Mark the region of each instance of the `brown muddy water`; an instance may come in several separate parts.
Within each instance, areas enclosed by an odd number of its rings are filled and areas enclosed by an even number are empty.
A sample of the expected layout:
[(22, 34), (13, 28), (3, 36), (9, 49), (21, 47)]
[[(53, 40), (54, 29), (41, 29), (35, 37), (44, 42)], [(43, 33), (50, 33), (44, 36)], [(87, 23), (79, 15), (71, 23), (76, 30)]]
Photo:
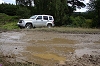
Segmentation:
[(51, 32), (35, 31), (36, 32), (30, 31), (22, 31), (18, 32), (10, 31), (8, 32), (4, 32), (0, 33), (0, 49), (1, 53), (0, 54), (2, 54), (8, 57), (9, 56), (16, 58), (16, 61), (24, 62), (28, 61), (29, 62), (33, 62), (37, 64), (39, 64), (45, 66), (54, 66), (58, 63), (62, 61), (70, 60), (71, 56), (69, 55), (73, 54), (77, 56), (82, 56), (84, 54), (89, 54), (100, 55), (100, 34), (71, 34), (63, 33)]

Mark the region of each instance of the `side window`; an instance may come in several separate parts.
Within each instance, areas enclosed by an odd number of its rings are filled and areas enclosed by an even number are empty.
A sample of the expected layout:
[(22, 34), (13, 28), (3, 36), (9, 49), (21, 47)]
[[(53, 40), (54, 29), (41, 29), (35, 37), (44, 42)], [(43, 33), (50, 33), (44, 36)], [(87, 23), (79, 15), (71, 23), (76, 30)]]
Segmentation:
[(38, 16), (36, 20), (42, 20), (42, 16)]
[(45, 20), (48, 20), (48, 16), (43, 16), (44, 21)]
[(49, 15), (49, 20), (53, 20), (54, 19), (50, 16)]

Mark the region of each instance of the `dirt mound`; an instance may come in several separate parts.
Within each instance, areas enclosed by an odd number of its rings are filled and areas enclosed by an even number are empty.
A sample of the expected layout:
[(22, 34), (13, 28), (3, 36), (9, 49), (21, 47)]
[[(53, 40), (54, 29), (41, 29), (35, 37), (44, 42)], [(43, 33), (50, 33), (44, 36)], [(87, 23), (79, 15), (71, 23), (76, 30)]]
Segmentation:
[(60, 64), (57, 66), (100, 66), (100, 55), (92, 55), (84, 54), (83, 56), (79, 58), (80, 57), (74, 57), (72, 60), (64, 62), (66, 63), (66, 65), (64, 64)]

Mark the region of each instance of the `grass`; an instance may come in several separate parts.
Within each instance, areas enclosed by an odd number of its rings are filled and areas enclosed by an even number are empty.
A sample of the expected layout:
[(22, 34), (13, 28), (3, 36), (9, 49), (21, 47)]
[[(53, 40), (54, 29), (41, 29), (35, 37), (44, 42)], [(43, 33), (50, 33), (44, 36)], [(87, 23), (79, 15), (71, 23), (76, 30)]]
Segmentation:
[(96, 29), (86, 28), (79, 28), (65, 27), (59, 27), (47, 28), (48, 27), (42, 28), (37, 28), (33, 29), (35, 28), (31, 29), (21, 29), (17, 26), (17, 22), (10, 22), (12, 23), (8, 23), (2, 26), (1, 29), (8, 31), (11, 30), (15, 30), (19, 31), (23, 30), (32, 31), (40, 31), (53, 32), (67, 33), (76, 34), (100, 34), (100, 29)]
[(19, 29), (18, 28), (17, 24), (18, 20), (18, 16), (10, 16), (3, 13), (0, 13), (0, 29), (7, 30)]
[(8, 30), (18, 29), (20, 27), (17, 26), (17, 22), (9, 22), (11, 23), (7, 23), (0, 28)]
[(96, 29), (86, 28), (79, 28), (65, 27), (55, 27), (51, 28), (50, 29), (48, 28), (42, 28), (28, 29), (24, 29), (22, 30), (33, 31), (41, 31), (54, 32), (66, 33), (77, 34), (100, 34), (100, 29)]

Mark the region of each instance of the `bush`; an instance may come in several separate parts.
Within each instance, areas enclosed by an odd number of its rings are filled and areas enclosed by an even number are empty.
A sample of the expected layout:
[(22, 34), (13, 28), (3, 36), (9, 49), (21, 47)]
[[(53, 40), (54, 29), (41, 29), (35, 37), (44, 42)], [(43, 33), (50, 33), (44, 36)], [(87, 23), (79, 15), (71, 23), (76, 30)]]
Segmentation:
[(72, 21), (71, 26), (74, 27), (86, 27), (86, 22), (84, 17), (80, 16), (75, 17), (71, 16), (70, 19)]
[(87, 28), (91, 28), (92, 26), (92, 21), (93, 23), (92, 19), (86, 19), (86, 26)]
[(8, 23), (2, 26), (3, 29), (11, 30), (14, 29), (18, 29), (17, 22), (10, 22), (12, 23)]
[(19, 7), (16, 12), (16, 15), (19, 16), (21, 17), (19, 18), (28, 18), (30, 15), (30, 10), (29, 10), (25, 7)]
[(17, 9), (16, 5), (10, 4), (9, 4), (3, 3), (5, 4), (0, 4), (0, 13), (4, 13), (8, 15), (12, 16), (16, 15), (16, 11)]
[(19, 19), (19, 17), (17, 16), (9, 16), (3, 13), (0, 13), (0, 19), (1, 17), (0, 22), (0, 29), (17, 29), (18, 28), (17, 23)]

